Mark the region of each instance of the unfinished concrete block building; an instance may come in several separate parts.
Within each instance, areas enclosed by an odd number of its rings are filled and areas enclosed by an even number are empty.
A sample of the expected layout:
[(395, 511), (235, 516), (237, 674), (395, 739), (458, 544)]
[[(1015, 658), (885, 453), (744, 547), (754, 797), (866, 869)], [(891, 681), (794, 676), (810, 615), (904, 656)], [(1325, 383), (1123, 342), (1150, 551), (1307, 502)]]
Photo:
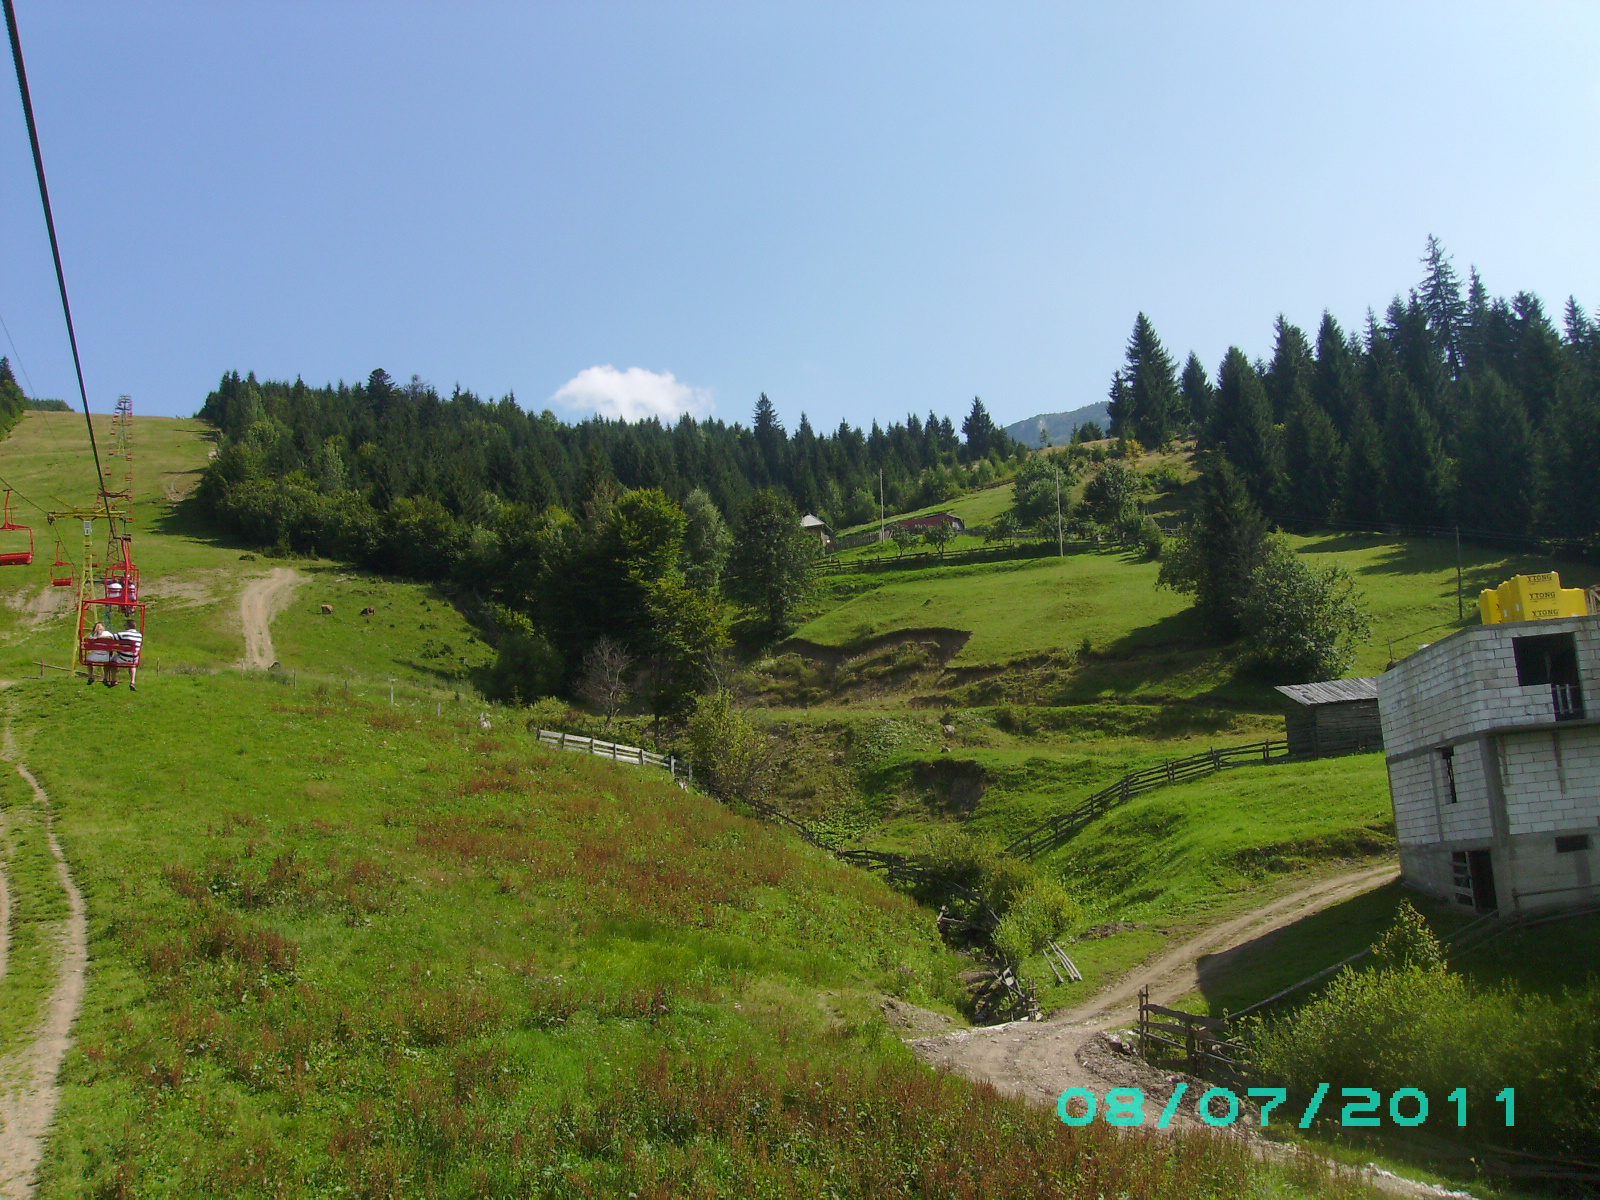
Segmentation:
[(1404, 881), (1425, 892), (1482, 911), (1572, 907), (1600, 901), (1600, 616), (1575, 616), (1484, 625), (1463, 630), (1406, 658), (1378, 679), (1378, 698)]

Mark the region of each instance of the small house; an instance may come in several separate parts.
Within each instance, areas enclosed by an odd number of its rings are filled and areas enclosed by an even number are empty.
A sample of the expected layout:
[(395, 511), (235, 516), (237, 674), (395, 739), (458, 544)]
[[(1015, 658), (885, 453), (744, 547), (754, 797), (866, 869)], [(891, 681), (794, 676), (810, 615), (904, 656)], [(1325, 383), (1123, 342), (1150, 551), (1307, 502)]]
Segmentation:
[(1299, 685), (1280, 686), (1275, 689), (1286, 698), (1286, 731), (1290, 756), (1313, 757), (1383, 749), (1383, 738), (1376, 678), (1354, 678)]
[(807, 513), (800, 520), (801, 530), (808, 534), (818, 536), (824, 549), (828, 547), (832, 539), (832, 530), (823, 520), (814, 514)]

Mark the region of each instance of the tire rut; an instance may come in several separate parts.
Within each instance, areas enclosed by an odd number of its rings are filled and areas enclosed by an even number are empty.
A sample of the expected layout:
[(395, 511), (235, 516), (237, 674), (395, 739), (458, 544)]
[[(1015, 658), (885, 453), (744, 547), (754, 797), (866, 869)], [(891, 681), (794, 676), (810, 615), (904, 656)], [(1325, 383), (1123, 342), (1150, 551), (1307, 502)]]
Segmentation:
[[(7, 1200), (30, 1200), (49, 1131), (59, 1100), (58, 1076), (72, 1041), (72, 1029), (82, 1005), (88, 960), (86, 907), (56, 835), (48, 795), (25, 765), (16, 762), (16, 771), (31, 787), (41, 810), (48, 847), (55, 861), (57, 877), (69, 901), (69, 915), (61, 929), (57, 980), (36, 1036), (30, 1044), (0, 1059), (0, 1196)], [(15, 754), (9, 725), (5, 734), (6, 756)]]

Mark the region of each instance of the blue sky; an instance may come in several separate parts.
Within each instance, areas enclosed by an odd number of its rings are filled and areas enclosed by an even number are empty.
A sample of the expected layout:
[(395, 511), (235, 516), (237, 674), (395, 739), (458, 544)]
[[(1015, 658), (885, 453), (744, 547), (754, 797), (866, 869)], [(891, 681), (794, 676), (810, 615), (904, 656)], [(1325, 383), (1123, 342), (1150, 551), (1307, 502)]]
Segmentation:
[[(1001, 422), (1100, 401), (1141, 308), (1179, 358), (1193, 348), (1213, 368), (1230, 342), (1264, 355), (1276, 313), (1313, 328), (1324, 306), (1350, 325), (1414, 282), (1430, 231), (1497, 293), (1533, 289), (1557, 312), (1568, 293), (1600, 306), (1600, 7), (1591, 3), (938, 5), (838, 4), (89, 4), (16, 0), (92, 401), (101, 410), (127, 391), (143, 413), (192, 414), (225, 369), (320, 382), (363, 379), (373, 367), (577, 416), (586, 401), (629, 412), (681, 407), (744, 421), (763, 390), (792, 429), (803, 409), (821, 427), (938, 409), (958, 416), (978, 393)], [(16, 95), (0, 87), (0, 308), (35, 394), (72, 397), (74, 388)]]

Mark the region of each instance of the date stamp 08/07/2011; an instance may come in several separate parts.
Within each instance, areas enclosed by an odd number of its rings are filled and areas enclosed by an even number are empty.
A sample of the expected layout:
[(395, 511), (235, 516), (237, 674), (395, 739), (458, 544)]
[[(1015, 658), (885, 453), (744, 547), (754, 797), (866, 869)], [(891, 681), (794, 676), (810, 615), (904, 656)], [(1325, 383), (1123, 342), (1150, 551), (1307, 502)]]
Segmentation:
[[(1060, 1119), (1070, 1126), (1086, 1126), (1099, 1117), (1110, 1125), (1136, 1127), (1144, 1124), (1146, 1116), (1144, 1092), (1137, 1088), (1113, 1088), (1100, 1097), (1087, 1088), (1069, 1088), (1061, 1094), (1057, 1108)], [(1383, 1095), (1373, 1088), (1347, 1087), (1340, 1089), (1340, 1098), (1347, 1101), (1339, 1112), (1339, 1124), (1348, 1127), (1379, 1127), (1383, 1122)], [(1233, 1125), (1240, 1118), (1241, 1102), (1236, 1092), (1224, 1087), (1211, 1087), (1194, 1102), (1197, 1113), (1204, 1123), (1218, 1128)], [(1387, 1117), (1398, 1127), (1422, 1126), (1429, 1118), (1430, 1100), (1424, 1090), (1400, 1087), (1388, 1096)], [(1286, 1088), (1248, 1088), (1245, 1095), (1251, 1100), (1260, 1100), (1261, 1126), (1270, 1126), (1272, 1111), (1288, 1100)], [(1304, 1110), (1297, 1127), (1308, 1130), (1320, 1112), (1331, 1088), (1329, 1083), (1320, 1083)], [(1180, 1081), (1155, 1120), (1156, 1129), (1168, 1128), (1190, 1086)], [(1446, 1110), (1453, 1106), (1456, 1126), (1463, 1127), (1467, 1124), (1467, 1089), (1457, 1088), (1445, 1097)], [(1508, 1128), (1515, 1125), (1515, 1090), (1507, 1086), (1494, 1096), (1494, 1101), (1504, 1105), (1504, 1123)]]

